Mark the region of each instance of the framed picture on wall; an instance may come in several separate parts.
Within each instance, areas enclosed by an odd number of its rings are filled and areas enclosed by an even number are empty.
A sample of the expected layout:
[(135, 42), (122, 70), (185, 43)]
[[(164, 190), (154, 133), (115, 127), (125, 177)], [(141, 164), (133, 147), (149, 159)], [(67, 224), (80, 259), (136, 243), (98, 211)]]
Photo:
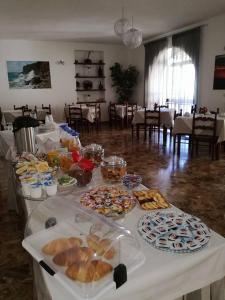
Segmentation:
[(213, 89), (218, 90), (225, 90), (225, 55), (219, 55), (215, 57), (215, 65), (214, 76), (214, 80)]
[(42, 89), (51, 88), (50, 66), (48, 61), (7, 61), (8, 80), (10, 89)]

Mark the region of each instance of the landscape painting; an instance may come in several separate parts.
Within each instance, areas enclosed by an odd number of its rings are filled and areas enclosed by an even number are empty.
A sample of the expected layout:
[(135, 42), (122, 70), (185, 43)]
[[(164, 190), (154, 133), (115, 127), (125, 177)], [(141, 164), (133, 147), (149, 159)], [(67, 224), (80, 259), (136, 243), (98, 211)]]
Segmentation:
[(224, 90), (225, 88), (225, 55), (218, 55), (220, 56), (216, 56), (215, 61), (214, 82), (213, 89), (218, 90)]
[(7, 61), (7, 66), (9, 86), (10, 89), (42, 89), (51, 88), (50, 66), (48, 61)]

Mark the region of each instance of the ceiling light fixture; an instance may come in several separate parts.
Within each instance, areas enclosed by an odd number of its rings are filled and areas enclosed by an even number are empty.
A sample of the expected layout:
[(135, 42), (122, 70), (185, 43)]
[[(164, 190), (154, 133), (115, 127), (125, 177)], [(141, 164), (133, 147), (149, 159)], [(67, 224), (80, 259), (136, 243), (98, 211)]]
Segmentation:
[(131, 28), (124, 33), (122, 37), (123, 43), (128, 47), (132, 49), (137, 48), (142, 44), (142, 32), (139, 30), (134, 28), (133, 25), (133, 15), (132, 18), (132, 28)]
[(114, 26), (114, 30), (117, 36), (122, 37), (125, 32), (130, 28), (130, 24), (128, 19), (124, 17), (124, 7), (122, 7), (122, 17), (118, 20), (115, 22)]

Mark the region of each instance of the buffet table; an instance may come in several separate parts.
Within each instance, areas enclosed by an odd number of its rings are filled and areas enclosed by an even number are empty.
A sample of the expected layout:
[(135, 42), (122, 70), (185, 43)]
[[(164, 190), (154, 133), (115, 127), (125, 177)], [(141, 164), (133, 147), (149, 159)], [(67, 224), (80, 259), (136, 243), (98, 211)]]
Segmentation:
[[(174, 124), (174, 114), (175, 110), (173, 109), (168, 109), (164, 108), (160, 110), (160, 118), (161, 124), (167, 128), (172, 128)], [(134, 113), (134, 117), (132, 123), (134, 125), (140, 123), (144, 123), (145, 117), (144, 115), (145, 113), (143, 109), (141, 110), (139, 110)]]
[[(208, 300), (206, 290), (200, 291), (198, 290), (218, 280), (218, 282), (211, 286), (211, 300), (224, 300), (224, 280), (219, 280), (225, 276), (225, 239), (213, 231), (211, 238), (207, 247), (195, 253), (183, 254), (170, 253), (158, 250), (150, 246), (141, 238), (137, 232), (137, 223), (139, 218), (147, 212), (142, 210), (137, 206), (122, 219), (118, 221), (122, 225), (128, 228), (140, 243), (143, 252), (146, 258), (144, 264), (129, 276), (127, 282), (117, 290), (114, 287), (107, 291), (107, 299), (111, 300), (115, 299), (128, 300), (146, 300), (173, 300), (189, 293), (186, 299), (203, 300)], [(38, 299), (45, 300), (51, 299), (56, 300), (72, 299), (72, 295), (64, 289), (44, 270), (34, 263), (34, 271), (36, 287), (38, 294)], [(26, 214), (29, 219), (27, 230), (34, 233), (38, 230), (36, 220), (32, 220), (32, 211), (38, 206), (40, 202), (27, 200), (22, 198)], [(66, 201), (71, 202), (79, 200), (80, 191), (85, 191), (87, 188), (80, 189), (75, 186), (74, 188), (64, 195)], [(103, 183), (98, 169), (96, 169), (94, 175), (94, 185)], [(106, 300), (106, 293), (98, 299)], [(177, 208), (173, 207), (166, 210), (177, 211)]]

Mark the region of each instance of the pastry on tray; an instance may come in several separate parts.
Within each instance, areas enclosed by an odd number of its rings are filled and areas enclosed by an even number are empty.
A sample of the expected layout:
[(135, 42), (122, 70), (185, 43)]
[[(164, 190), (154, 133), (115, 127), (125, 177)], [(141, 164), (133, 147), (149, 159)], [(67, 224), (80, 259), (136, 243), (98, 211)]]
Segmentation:
[(168, 208), (170, 205), (162, 195), (157, 189), (147, 189), (149, 190), (135, 191), (133, 193), (134, 195), (137, 199), (138, 200), (141, 207), (146, 210), (163, 209)]
[(97, 187), (87, 192), (82, 195), (80, 200), (81, 204), (98, 212), (106, 216), (118, 216), (122, 214), (126, 213), (133, 208), (135, 204), (135, 197), (125, 190), (119, 187), (101, 186), (102, 187)]
[(79, 281), (85, 283), (86, 283), (99, 280), (112, 271), (112, 267), (109, 263), (99, 260), (92, 260), (94, 261), (90, 261), (87, 263), (75, 263), (68, 267), (66, 271), (66, 275), (73, 280)]
[(52, 241), (45, 245), (42, 249), (43, 253), (44, 253), (48, 255), (55, 255), (63, 251), (76, 246), (78, 247), (81, 246), (82, 242), (83, 241), (79, 238), (75, 237), (72, 237), (68, 238), (62, 238), (56, 239)]
[(54, 256), (53, 261), (54, 263), (60, 266), (69, 266), (74, 263), (76, 262), (77, 263), (86, 262), (91, 259), (94, 253), (94, 252), (91, 248), (87, 247), (80, 247), (74, 246), (76, 247), (71, 248), (59, 253)]
[(102, 256), (106, 259), (111, 259), (115, 256), (116, 252), (115, 248), (112, 245), (111, 247), (112, 241), (109, 239), (100, 239), (97, 235), (91, 234), (88, 236), (87, 237), (87, 243), (90, 248), (100, 256)]

